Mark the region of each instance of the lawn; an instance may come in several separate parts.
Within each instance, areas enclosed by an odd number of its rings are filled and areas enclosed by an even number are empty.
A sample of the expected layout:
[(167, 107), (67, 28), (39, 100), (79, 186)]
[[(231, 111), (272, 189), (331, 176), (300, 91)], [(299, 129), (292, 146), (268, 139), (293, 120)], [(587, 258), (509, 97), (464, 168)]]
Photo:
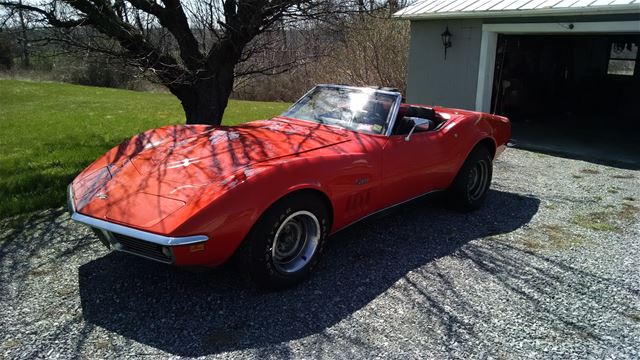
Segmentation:
[[(137, 92), (122, 90), (54, 83), (46, 83), (6, 80), (0, 80), (0, 219), (10, 216), (63, 205), (65, 201), (66, 186), (82, 169), (106, 151), (128, 137), (147, 129), (184, 122), (183, 112), (178, 100), (170, 94)], [(269, 118), (285, 110), (289, 104), (280, 103), (237, 101), (232, 100), (225, 113), (224, 124), (233, 124), (256, 119)]]

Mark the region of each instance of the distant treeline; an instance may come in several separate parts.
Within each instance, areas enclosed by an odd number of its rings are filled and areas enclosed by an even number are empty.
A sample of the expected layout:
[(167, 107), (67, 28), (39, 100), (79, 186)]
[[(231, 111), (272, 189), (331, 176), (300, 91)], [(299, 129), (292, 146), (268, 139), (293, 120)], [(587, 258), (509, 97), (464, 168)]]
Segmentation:
[[(409, 27), (407, 22), (391, 18), (389, 11), (353, 15), (338, 26), (301, 29), (285, 29), (270, 32), (255, 40), (253, 46), (258, 50), (236, 67), (237, 76), (233, 97), (251, 100), (292, 101), (313, 85), (319, 83), (346, 83), (356, 85), (374, 85), (395, 87), (404, 90), (408, 49)], [(27, 29), (24, 33), (17, 29), (4, 29), (0, 34), (0, 74), (6, 77), (23, 77), (88, 85), (132, 89), (137, 90), (164, 89), (154, 84), (152, 76), (140, 77), (138, 72), (125, 62), (86, 50), (81, 52), (66, 48), (60, 41), (47, 41), (47, 29)], [(261, 69), (255, 73), (251, 69)]]

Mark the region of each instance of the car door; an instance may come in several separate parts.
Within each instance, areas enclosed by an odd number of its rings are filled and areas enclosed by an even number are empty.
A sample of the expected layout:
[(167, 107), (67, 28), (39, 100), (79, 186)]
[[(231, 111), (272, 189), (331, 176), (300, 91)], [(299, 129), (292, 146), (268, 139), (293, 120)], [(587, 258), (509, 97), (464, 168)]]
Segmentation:
[(383, 149), (383, 160), (381, 202), (381, 207), (387, 207), (447, 186), (451, 178), (451, 170), (447, 163), (447, 158), (441, 132), (437, 131), (423, 131), (413, 133), (407, 141), (406, 135), (390, 135)]

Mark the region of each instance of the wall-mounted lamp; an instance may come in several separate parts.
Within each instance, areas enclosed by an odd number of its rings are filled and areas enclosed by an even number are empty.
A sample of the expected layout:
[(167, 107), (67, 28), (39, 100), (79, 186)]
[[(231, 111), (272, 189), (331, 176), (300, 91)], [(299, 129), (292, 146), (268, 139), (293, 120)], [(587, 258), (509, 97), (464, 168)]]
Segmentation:
[(446, 60), (447, 53), (447, 49), (451, 47), (452, 45), (451, 39), (452, 35), (449, 30), (447, 26), (444, 32), (441, 34), (442, 42), (444, 48), (444, 52), (445, 60)]

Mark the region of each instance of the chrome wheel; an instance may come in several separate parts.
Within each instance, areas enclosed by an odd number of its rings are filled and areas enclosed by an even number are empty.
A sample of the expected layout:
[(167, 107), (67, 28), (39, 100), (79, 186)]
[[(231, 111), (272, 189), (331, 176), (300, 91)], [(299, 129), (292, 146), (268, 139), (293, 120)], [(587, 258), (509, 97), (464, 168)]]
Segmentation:
[(474, 201), (482, 197), (486, 190), (489, 179), (489, 164), (485, 160), (481, 160), (476, 163), (473, 167), (469, 173), (469, 178), (467, 184), (467, 193), (470, 200)]
[(287, 217), (281, 224), (276, 232), (272, 248), (272, 257), (275, 268), (282, 273), (294, 273), (302, 269), (311, 260), (317, 249), (321, 235), (321, 231), (320, 224), (317, 218), (313, 213), (306, 211), (298, 211)]

